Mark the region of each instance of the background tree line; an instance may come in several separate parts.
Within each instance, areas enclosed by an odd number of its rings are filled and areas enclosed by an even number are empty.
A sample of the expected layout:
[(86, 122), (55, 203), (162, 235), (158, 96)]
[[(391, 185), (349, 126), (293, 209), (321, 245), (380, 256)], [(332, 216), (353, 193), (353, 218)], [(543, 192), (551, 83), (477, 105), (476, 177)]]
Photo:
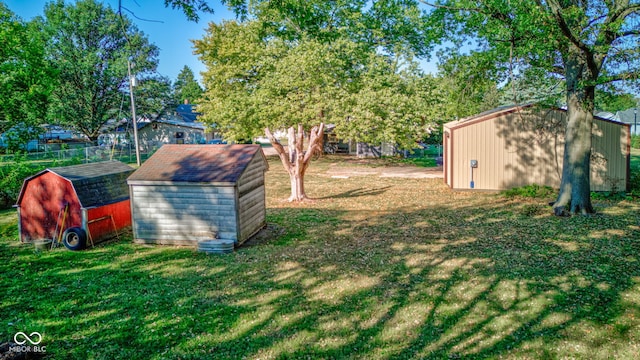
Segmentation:
[(104, 125), (110, 120), (130, 118), (128, 62), (132, 64), (138, 85), (135, 89), (137, 112), (139, 116), (153, 117), (166, 108), (175, 106), (187, 98), (192, 99), (199, 97), (202, 90), (190, 68), (185, 66), (174, 83), (156, 72), (158, 61), (158, 50), (127, 16), (95, 0), (82, 0), (72, 4), (59, 0), (46, 4), (42, 15), (28, 22), (18, 18), (4, 3), (0, 3), (0, 43), (0, 134), (4, 133), (11, 146), (11, 150), (18, 150), (26, 141), (36, 138), (43, 130), (43, 124), (58, 125), (84, 135), (91, 141), (95, 141)]
[[(528, 1), (488, 0), (476, 1), (420, 0), (338, 1), (302, 0), (262, 1), (222, 0), (223, 4), (235, 10), (239, 20), (212, 24), (204, 38), (194, 42), (196, 50), (207, 67), (204, 94), (198, 99), (205, 123), (217, 126), (229, 139), (253, 137), (263, 130), (271, 139), (292, 179), (292, 200), (304, 199), (303, 176), (312, 154), (320, 150), (311, 139), (321, 139), (325, 124), (331, 122), (340, 137), (373, 143), (393, 142), (407, 149), (445, 122), (505, 104), (534, 102), (546, 105), (567, 106), (569, 119), (561, 190), (555, 209), (560, 215), (566, 207), (572, 212), (591, 213), (589, 197), (590, 131), (595, 109), (618, 110), (638, 100), (623, 92), (638, 84), (638, 51), (640, 4), (633, 0), (601, 1)], [(155, 75), (158, 51), (128, 18), (94, 0), (83, 0), (69, 6), (60, 0), (47, 4), (43, 16), (26, 23), (17, 18), (2, 4), (0, 36), (6, 45), (0, 53), (3, 100), (0, 111), (0, 130), (31, 132), (41, 123), (60, 124), (96, 139), (102, 126), (126, 109), (126, 61), (132, 61), (141, 86), (141, 114), (151, 114), (191, 94), (189, 70), (175, 83), (181, 88), (172, 95), (168, 79)], [(164, 5), (181, 8), (187, 17), (197, 20), (199, 11), (213, 11), (204, 0), (167, 0)], [(415, 60), (435, 55), (439, 58), (438, 74), (424, 74)], [(272, 129), (288, 128), (287, 150), (270, 134)], [(303, 143), (311, 145), (305, 152)]]
[[(414, 135), (450, 120), (486, 110), (502, 103), (519, 104), (534, 102), (542, 106), (567, 106), (567, 118), (561, 188), (554, 209), (556, 214), (593, 212), (590, 197), (591, 131), (595, 109), (619, 110), (638, 101), (624, 92), (626, 86), (638, 86), (640, 67), (638, 56), (640, 4), (635, 1), (537, 1), (481, 0), (333, 1), (297, 0), (267, 1), (223, 0), (245, 22), (213, 24), (204, 39), (196, 42), (196, 49), (209, 70), (205, 73), (206, 93), (203, 105), (205, 122), (217, 122), (230, 137), (264, 131), (278, 151), (293, 184), (290, 200), (304, 200), (303, 177), (315, 145), (313, 139), (321, 138), (326, 121), (336, 124), (336, 133), (344, 139), (377, 143), (386, 141), (406, 147), (420, 138)], [(414, 57), (430, 57), (437, 49), (440, 67), (435, 80), (415, 69)], [(288, 128), (288, 151), (270, 134), (273, 127)], [(264, 54), (254, 58), (246, 52)], [(305, 152), (302, 147), (303, 141), (310, 145)], [(271, 76), (279, 82), (276, 90)]]

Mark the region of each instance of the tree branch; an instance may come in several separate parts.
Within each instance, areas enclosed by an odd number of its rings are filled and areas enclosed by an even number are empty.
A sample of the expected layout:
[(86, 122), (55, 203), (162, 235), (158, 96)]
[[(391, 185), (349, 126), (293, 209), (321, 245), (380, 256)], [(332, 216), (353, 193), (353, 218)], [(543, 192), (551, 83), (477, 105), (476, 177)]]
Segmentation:
[(640, 30), (631, 30), (629, 31), (623, 32), (616, 38), (619, 38), (629, 36), (640, 36)]
[(120, 9), (126, 10), (128, 12), (136, 19), (147, 22), (164, 23), (164, 21), (148, 19), (143, 18), (139, 17), (132, 11), (125, 7), (121, 5), (119, 5)]
[(628, 6), (624, 6), (614, 10), (612, 14), (610, 14), (609, 19), (606, 23), (609, 24), (613, 23), (619, 20), (619, 19), (623, 19), (632, 14), (635, 12), (640, 12), (640, 3), (636, 4), (628, 4)]
[(266, 128), (264, 130), (267, 137), (278, 154), (280, 158), (283, 165), (288, 172), (291, 172), (291, 163), (288, 161), (287, 154), (284, 148), (272, 133), (268, 127), (264, 127)]
[(626, 71), (614, 75), (602, 76), (597, 79), (597, 84), (600, 85), (618, 81), (626, 81), (632, 79), (637, 79), (639, 76), (637, 72), (631, 71)]
[[(561, 12), (563, 10), (560, 4), (555, 0), (548, 0), (547, 2), (550, 10), (554, 17), (563, 35), (573, 44), (588, 55), (591, 51), (587, 45), (575, 36), (570, 28)], [(544, 7), (541, 1), (537, 0), (537, 2), (540, 6)]]
[(629, 4), (627, 1), (625, 6), (616, 6), (616, 4), (608, 4), (609, 12), (606, 19), (602, 24), (602, 28), (603, 36), (598, 38), (596, 42), (596, 46), (604, 46), (612, 44), (615, 40), (625, 36), (636, 35), (638, 34), (638, 30), (633, 30), (626, 32), (619, 33), (615, 31), (610, 30), (611, 25), (624, 19), (635, 12), (640, 11), (640, 4)]
[(324, 123), (322, 123), (317, 127), (313, 127), (310, 133), (309, 144), (307, 151), (303, 160), (304, 164), (308, 163), (312, 156), (317, 153), (322, 151), (322, 143), (324, 131)]
[(428, 6), (453, 11), (462, 12), (466, 11), (469, 12), (473, 12), (481, 14), (503, 22), (507, 24), (512, 24), (512, 19), (505, 13), (501, 12), (497, 9), (481, 8), (474, 8), (456, 7), (437, 4), (431, 3), (425, 0), (417, 0), (420, 2)]
[[(593, 77), (598, 76), (602, 63), (603, 59), (596, 61), (596, 58), (592, 49), (575, 35), (564, 17), (562, 13), (563, 8), (557, 0), (547, 0), (547, 4), (549, 5), (549, 9), (553, 15), (563, 35), (575, 46), (583, 53), (588, 68)], [(541, 1), (537, 0), (538, 4), (542, 5)], [(609, 45), (610, 43), (605, 44)], [(606, 29), (606, 25), (604, 25)]]
[(590, 27), (601, 20), (606, 18), (606, 15), (602, 15), (590, 20), (589, 22), (585, 27), (585, 28), (589, 28)]

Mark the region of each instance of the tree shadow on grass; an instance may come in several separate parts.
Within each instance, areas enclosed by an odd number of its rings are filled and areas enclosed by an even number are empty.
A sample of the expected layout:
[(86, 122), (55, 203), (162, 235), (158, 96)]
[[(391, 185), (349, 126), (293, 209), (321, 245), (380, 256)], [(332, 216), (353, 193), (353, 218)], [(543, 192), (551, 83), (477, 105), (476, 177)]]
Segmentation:
[(391, 186), (382, 187), (373, 189), (361, 188), (349, 190), (341, 193), (320, 197), (313, 200), (331, 199), (350, 198), (364, 196), (373, 196), (382, 195)]
[(231, 255), (213, 256), (175, 247), (140, 247), (124, 241), (83, 252), (54, 251), (36, 256), (23, 247), (5, 246), (2, 256), (3, 286), (0, 337), (7, 338), (17, 331), (42, 331), (51, 358), (207, 359), (212, 358), (346, 358), (379, 359), (442, 358), (558, 358), (562, 357), (605, 358), (634, 357), (631, 351), (639, 345), (637, 329), (640, 324), (638, 283), (640, 239), (633, 207), (619, 207), (623, 214), (565, 218), (522, 216), (518, 211), (523, 205), (505, 201), (483, 206), (441, 206), (356, 217), (350, 212), (316, 208), (294, 209), (270, 209), (270, 221), (285, 230), (275, 239), (239, 249)]

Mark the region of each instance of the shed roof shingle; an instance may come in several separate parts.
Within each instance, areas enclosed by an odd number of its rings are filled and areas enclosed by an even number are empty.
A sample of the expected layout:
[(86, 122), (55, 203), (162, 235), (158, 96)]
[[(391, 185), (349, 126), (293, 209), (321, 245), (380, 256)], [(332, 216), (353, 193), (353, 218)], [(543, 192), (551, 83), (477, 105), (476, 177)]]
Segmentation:
[(187, 145), (165, 144), (146, 161), (128, 178), (128, 182), (137, 181), (164, 182), (222, 183), (235, 184), (255, 156), (263, 156), (262, 151), (259, 145)]
[(52, 172), (70, 181), (73, 185), (81, 205), (87, 207), (103, 205), (113, 203), (128, 198), (129, 194), (126, 179), (135, 169), (119, 161), (106, 161), (104, 162), (92, 163), (63, 167), (58, 167), (50, 168), (40, 173), (48, 171)]

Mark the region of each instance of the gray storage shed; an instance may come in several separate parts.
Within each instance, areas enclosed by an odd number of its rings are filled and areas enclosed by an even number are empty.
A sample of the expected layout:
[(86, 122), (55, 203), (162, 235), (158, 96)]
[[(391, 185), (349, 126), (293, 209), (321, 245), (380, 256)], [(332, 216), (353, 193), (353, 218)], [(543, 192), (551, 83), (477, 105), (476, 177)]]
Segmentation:
[(265, 189), (264, 174), (269, 168), (260, 145), (167, 145), (163, 146), (127, 179), (130, 192), (134, 241), (138, 243), (197, 245), (199, 241), (214, 239), (233, 240), (236, 245), (241, 244), (260, 230), (265, 224)]

